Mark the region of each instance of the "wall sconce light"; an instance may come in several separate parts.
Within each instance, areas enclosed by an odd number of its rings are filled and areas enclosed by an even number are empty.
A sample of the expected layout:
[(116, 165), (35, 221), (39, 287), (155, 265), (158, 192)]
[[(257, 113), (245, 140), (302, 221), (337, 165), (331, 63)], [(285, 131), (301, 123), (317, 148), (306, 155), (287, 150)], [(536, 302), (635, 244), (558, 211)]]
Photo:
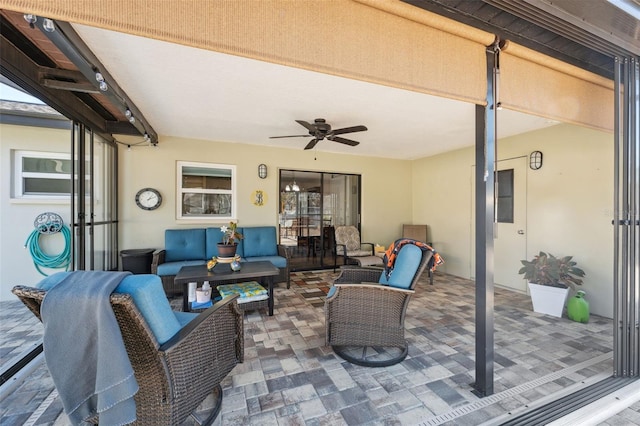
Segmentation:
[(529, 167), (533, 170), (537, 170), (541, 168), (543, 163), (543, 153), (540, 151), (534, 151), (530, 153), (529, 163)]
[(258, 174), (259, 178), (264, 179), (267, 177), (267, 166), (264, 164), (260, 164), (258, 167)]

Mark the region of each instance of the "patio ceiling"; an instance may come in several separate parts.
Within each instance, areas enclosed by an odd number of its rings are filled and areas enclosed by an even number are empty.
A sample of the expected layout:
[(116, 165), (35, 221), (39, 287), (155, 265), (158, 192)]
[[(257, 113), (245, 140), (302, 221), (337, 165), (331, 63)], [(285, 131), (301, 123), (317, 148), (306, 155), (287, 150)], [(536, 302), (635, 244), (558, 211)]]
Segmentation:
[[(347, 136), (362, 143), (355, 148), (324, 140), (315, 146), (317, 151), (406, 159), (419, 158), (473, 145), (475, 141), (474, 105), (468, 103), (249, 59), (80, 25), (71, 25), (77, 34), (110, 73), (161, 138), (174, 137), (264, 145), (302, 150), (310, 138), (269, 139), (269, 136), (302, 135), (307, 131), (294, 120), (312, 121), (316, 118), (324, 118), (335, 128), (364, 124), (369, 130)], [(421, 0), (409, 3), (521, 42), (528, 42), (530, 47), (606, 77), (611, 77), (611, 55), (584, 47), (581, 43), (518, 15), (518, 11), (506, 11), (502, 1)], [(21, 14), (3, 11), (2, 42), (20, 40), (19, 49), (42, 68), (59, 70), (57, 79), (80, 85), (88, 83), (68, 60), (36, 29), (29, 28)], [(122, 112), (99, 93), (63, 90), (44, 86), (41, 78), (31, 86), (40, 84), (39, 97), (64, 99), (57, 104), (49, 99), (42, 99), (63, 112), (75, 96), (82, 105), (71, 112), (81, 113), (107, 133), (128, 134), (136, 133)], [(498, 137), (506, 137), (557, 124), (541, 117), (504, 110), (499, 112)], [(593, 0), (590, 4), (615, 15), (619, 29), (614, 35), (632, 46), (638, 41), (638, 23), (603, 0)], [(558, 3), (568, 8), (576, 3), (564, 0)], [(576, 10), (564, 11), (568, 16), (575, 16)], [(513, 2), (519, 5), (535, 2), (523, 1)], [(603, 25), (598, 20), (593, 26)]]

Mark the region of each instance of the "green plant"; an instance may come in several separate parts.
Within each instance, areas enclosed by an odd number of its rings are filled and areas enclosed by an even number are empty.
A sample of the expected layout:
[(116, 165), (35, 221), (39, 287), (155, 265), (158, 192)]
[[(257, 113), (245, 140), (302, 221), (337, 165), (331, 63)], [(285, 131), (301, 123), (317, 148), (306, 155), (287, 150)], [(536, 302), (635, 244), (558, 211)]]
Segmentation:
[(581, 278), (585, 276), (585, 272), (576, 266), (576, 262), (572, 260), (572, 256), (556, 257), (542, 251), (530, 261), (526, 260), (521, 261), (523, 265), (518, 274), (523, 274), (525, 279), (529, 282), (542, 285), (557, 287), (570, 287), (575, 289), (575, 286), (583, 284)]
[(237, 222), (230, 221), (228, 226), (222, 226), (220, 229), (223, 234), (223, 243), (226, 245), (230, 245), (234, 244), (236, 239), (238, 240), (243, 239), (243, 235), (237, 231)]

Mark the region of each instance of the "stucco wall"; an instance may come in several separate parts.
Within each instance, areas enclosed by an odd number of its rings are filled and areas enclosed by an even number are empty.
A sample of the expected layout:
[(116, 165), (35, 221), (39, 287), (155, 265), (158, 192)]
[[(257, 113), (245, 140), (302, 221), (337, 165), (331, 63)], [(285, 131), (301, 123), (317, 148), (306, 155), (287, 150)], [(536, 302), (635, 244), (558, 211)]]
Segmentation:
[[(613, 134), (563, 124), (498, 141), (499, 160), (528, 155), (531, 151), (540, 150), (544, 155), (544, 164), (540, 170), (527, 170), (527, 234), (526, 257), (530, 258), (541, 250), (558, 255), (572, 255), (586, 273), (583, 288), (586, 292), (593, 313), (609, 317), (613, 316), (613, 232), (611, 228), (613, 191)], [(473, 147), (415, 161), (413, 168), (413, 219), (415, 223), (427, 223), (434, 244), (447, 261), (442, 270), (468, 279), (471, 271), (471, 191), (470, 168), (474, 161)]]
[[(29, 251), (24, 248), (25, 241), (34, 228), (34, 219), (43, 212), (53, 212), (61, 215), (66, 225), (70, 224), (70, 205), (68, 200), (62, 201), (20, 200), (12, 199), (11, 186), (13, 182), (12, 150), (40, 151), (69, 153), (70, 130), (65, 130), (0, 124), (0, 168), (2, 175), (0, 182), (0, 300), (17, 300), (10, 291), (14, 285), (33, 285), (43, 278), (33, 264)], [(61, 234), (50, 235), (40, 238), (41, 245), (47, 254), (58, 254), (64, 248), (64, 240)], [(43, 268), (46, 274), (56, 271)]]
[[(402, 223), (411, 223), (411, 162), (352, 155), (341, 155), (295, 149), (269, 148), (262, 146), (162, 137), (157, 148), (137, 147), (129, 151), (121, 149), (119, 154), (120, 188), (120, 248), (159, 248), (164, 246), (164, 229), (171, 228), (209, 226), (220, 226), (220, 222), (185, 223), (176, 221), (176, 161), (193, 161), (236, 165), (238, 180), (238, 222), (240, 226), (278, 225), (278, 172), (279, 168), (288, 169), (362, 174), (362, 237), (364, 241), (388, 244), (400, 236)], [(154, 187), (161, 192), (163, 199), (161, 207), (153, 211), (144, 211), (135, 206), (134, 200), (136, 192), (143, 187)], [(251, 193), (256, 190), (264, 190), (268, 196), (266, 204), (259, 207), (252, 204)], [(262, 163), (268, 165), (268, 178), (260, 179), (257, 175), (257, 166)]]

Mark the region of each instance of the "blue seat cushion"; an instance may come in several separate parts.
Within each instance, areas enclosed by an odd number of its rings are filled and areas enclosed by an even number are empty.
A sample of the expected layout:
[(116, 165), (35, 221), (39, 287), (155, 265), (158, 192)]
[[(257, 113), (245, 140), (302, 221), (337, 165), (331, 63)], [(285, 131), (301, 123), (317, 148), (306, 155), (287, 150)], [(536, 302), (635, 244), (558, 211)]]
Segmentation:
[[(157, 275), (149, 274), (127, 275), (115, 289), (114, 293), (125, 294), (130, 294), (136, 306), (146, 321), (159, 344), (166, 342), (174, 335), (189, 321), (186, 317), (179, 320), (170, 306), (163, 289), (161, 280)], [(49, 290), (62, 281), (71, 272), (60, 272), (51, 275), (38, 283), (35, 287), (45, 290)]]
[(388, 280), (384, 272), (380, 275), (379, 283), (388, 285), (397, 288), (408, 289), (411, 287), (411, 283), (420, 264), (422, 257), (422, 250), (414, 244), (405, 244), (400, 250), (395, 261), (394, 268)]
[(337, 287), (333, 286), (329, 289), (329, 292), (328, 292), (326, 297), (328, 298), (332, 297), (335, 293), (336, 292), (336, 288)]
[(195, 228), (193, 229), (171, 229), (165, 230), (165, 262), (188, 260), (201, 260), (205, 258), (205, 229), (201, 228)]
[(248, 258), (244, 258), (241, 260), (248, 262), (266, 261), (270, 261), (273, 265), (279, 268), (286, 268), (287, 264), (287, 260), (285, 257), (274, 255), (276, 256), (260, 256)]
[(180, 324), (181, 328), (188, 324), (190, 322), (198, 316), (198, 313), (188, 312), (173, 311), (174, 314), (176, 318)]
[(243, 242), (244, 248), (243, 253), (243, 257), (250, 258), (269, 256), (278, 256), (276, 227), (272, 226), (260, 226), (258, 227), (251, 227), (242, 229), (244, 237)]
[(164, 263), (159, 265), (158, 264), (157, 273), (158, 276), (167, 276), (176, 275), (183, 266), (194, 266), (206, 264), (206, 260), (201, 259), (201, 260), (176, 261)]

